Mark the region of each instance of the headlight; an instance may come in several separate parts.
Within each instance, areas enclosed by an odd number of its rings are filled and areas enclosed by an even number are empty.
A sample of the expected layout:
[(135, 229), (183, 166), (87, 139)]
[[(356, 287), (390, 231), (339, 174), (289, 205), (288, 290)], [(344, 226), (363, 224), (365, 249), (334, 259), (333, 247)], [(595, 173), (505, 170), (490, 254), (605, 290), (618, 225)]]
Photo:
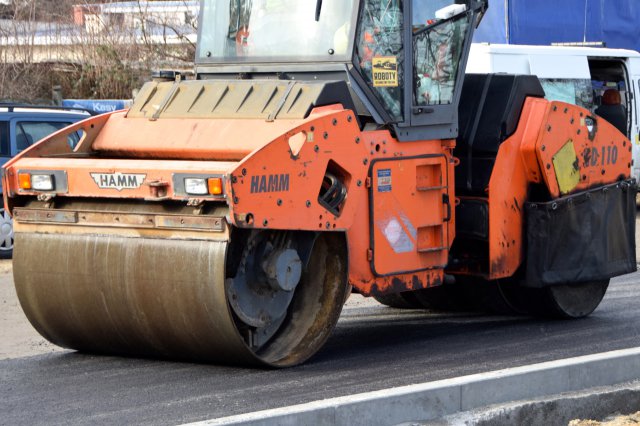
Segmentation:
[(18, 190), (26, 192), (55, 192), (60, 194), (64, 194), (68, 192), (68, 181), (66, 171), (62, 170), (17, 170), (18, 186)]
[(31, 187), (36, 190), (41, 191), (53, 191), (55, 186), (54, 185), (54, 179), (52, 175), (39, 175), (33, 174), (35, 175), (31, 175)]
[(208, 195), (209, 191), (207, 181), (206, 179), (196, 178), (185, 178), (185, 190), (188, 194), (193, 195)]
[(55, 187), (54, 180), (54, 176), (49, 174), (41, 174), (19, 173), (18, 177), (20, 189), (26, 190), (49, 191), (53, 191)]
[(214, 176), (203, 174), (174, 174), (173, 176), (174, 188), (175, 194), (181, 196), (192, 196), (215, 197), (216, 199), (224, 197), (224, 185), (225, 181), (223, 176)]

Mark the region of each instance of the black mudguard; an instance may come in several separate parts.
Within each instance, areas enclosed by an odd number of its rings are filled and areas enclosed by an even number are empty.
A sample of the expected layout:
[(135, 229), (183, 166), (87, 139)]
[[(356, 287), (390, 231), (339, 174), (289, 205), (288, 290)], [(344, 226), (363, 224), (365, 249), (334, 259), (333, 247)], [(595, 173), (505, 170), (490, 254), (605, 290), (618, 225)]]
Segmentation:
[(524, 285), (538, 288), (553, 285), (601, 280), (637, 271), (635, 241), (636, 197), (637, 187), (635, 180), (628, 180), (600, 187), (544, 203), (526, 203), (526, 236), (528, 249), (526, 255), (526, 279)]

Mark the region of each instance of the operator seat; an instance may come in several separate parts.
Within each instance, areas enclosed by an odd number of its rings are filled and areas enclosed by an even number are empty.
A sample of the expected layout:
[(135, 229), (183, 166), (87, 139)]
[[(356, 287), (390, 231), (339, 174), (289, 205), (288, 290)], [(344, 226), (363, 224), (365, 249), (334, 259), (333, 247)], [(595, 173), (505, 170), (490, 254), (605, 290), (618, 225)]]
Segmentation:
[(604, 92), (602, 99), (602, 105), (597, 108), (595, 112), (596, 114), (610, 123), (618, 129), (622, 133), (627, 136), (628, 121), (627, 110), (621, 103), (621, 97), (619, 91), (613, 89), (609, 89)]
[(459, 116), (459, 134), (454, 154), (460, 161), (460, 166), (456, 168), (456, 189), (459, 194), (485, 196), (497, 154), (501, 144), (515, 132), (527, 97), (543, 98), (545, 93), (537, 77), (525, 75), (489, 74), (466, 74), (458, 110)]

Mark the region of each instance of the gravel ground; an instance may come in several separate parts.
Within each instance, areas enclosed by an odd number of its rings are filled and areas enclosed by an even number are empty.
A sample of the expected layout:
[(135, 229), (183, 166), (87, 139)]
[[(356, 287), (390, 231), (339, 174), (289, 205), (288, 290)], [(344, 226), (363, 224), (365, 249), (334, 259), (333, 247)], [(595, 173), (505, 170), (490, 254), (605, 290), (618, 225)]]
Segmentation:
[[(0, 360), (41, 354), (51, 352), (65, 350), (48, 342), (38, 334), (28, 321), (23, 312), (18, 301), (12, 279), (4, 279), (0, 281), (0, 335), (3, 337), (0, 340)], [(6, 277), (12, 273), (11, 260), (0, 260), (0, 276)]]
[(601, 422), (590, 420), (574, 420), (569, 423), (569, 426), (623, 426), (640, 425), (640, 412), (636, 413), (628, 416), (621, 416), (605, 420)]

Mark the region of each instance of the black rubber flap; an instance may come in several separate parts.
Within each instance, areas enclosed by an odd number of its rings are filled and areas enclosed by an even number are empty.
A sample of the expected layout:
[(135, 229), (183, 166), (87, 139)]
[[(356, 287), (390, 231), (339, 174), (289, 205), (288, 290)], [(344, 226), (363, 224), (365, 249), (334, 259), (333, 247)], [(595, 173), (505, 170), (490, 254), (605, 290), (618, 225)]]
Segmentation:
[(527, 240), (526, 269), (526, 286), (542, 287), (551, 285), (601, 280), (636, 271), (635, 235), (636, 198), (637, 186), (634, 179), (590, 190), (546, 203), (526, 203)]

